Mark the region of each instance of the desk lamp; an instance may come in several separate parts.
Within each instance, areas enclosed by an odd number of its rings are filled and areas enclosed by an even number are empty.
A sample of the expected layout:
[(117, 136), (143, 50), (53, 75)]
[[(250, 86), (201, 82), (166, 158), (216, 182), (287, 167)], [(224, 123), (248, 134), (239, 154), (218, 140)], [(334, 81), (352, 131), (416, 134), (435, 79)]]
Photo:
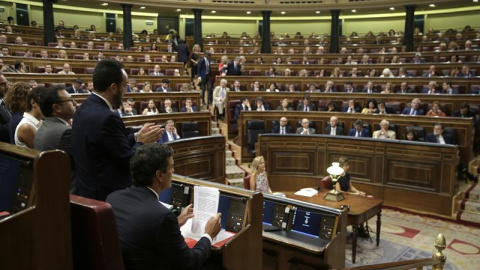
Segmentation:
[(333, 189), (324, 195), (324, 200), (339, 202), (337, 201), (341, 201), (344, 199), (344, 195), (336, 190), (336, 184), (338, 180), (338, 179), (344, 172), (343, 168), (340, 167), (338, 162), (333, 162), (331, 167), (327, 168), (327, 172), (330, 176), (332, 180)]

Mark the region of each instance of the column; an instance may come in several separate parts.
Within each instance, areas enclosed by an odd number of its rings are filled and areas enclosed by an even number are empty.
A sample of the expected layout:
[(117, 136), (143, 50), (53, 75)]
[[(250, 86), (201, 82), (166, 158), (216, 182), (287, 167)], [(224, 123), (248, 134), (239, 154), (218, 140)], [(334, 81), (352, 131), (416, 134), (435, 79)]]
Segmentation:
[(405, 27), (403, 43), (406, 47), (407, 51), (410, 52), (414, 50), (414, 35), (413, 37), (414, 29), (414, 20), (415, 20), (414, 16), (416, 5), (406, 5), (405, 8), (406, 8)]
[(55, 36), (54, 26), (53, 7), (53, 3), (57, 1), (55, 0), (43, 0), (43, 13), (44, 35), (44, 45), (48, 47), (48, 43), (56, 41)]
[(261, 36), (262, 34), (262, 42), (261, 53), (271, 53), (271, 38), (270, 34), (271, 30), (270, 25), (270, 18), (272, 11), (262, 11), (263, 21), (263, 26)]
[(329, 52), (332, 53), (339, 53), (339, 18), (340, 10), (331, 10), (331, 26), (330, 43), (330, 47)]
[(132, 21), (131, 12), (133, 5), (129, 4), (121, 4), (121, 5), (123, 9), (123, 41), (124, 49), (126, 50), (130, 50), (130, 47), (133, 47), (132, 25)]
[(199, 45), (201, 50), (203, 51), (204, 50), (203, 46), (202, 27), (202, 15), (203, 9), (192, 9), (192, 10), (194, 13), (194, 44), (198, 44)]

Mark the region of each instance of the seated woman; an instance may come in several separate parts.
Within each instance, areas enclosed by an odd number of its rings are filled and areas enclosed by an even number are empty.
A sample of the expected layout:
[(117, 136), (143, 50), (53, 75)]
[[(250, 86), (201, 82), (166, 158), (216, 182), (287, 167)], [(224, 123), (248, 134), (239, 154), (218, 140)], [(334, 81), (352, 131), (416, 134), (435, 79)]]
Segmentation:
[(447, 115), (441, 110), (440, 103), (438, 101), (434, 101), (432, 107), (432, 109), (427, 112), (426, 116), (444, 117)]
[(150, 99), (148, 103), (147, 109), (146, 107), (141, 115), (154, 115), (159, 113), (159, 112), (155, 105), (154, 100)]
[(288, 85), (288, 89), (287, 92), (296, 92), (295, 85), (292, 83)]
[(250, 190), (259, 191), (265, 193), (272, 193), (272, 192), (269, 186), (267, 172), (266, 173), (265, 162), (263, 156), (258, 156), (253, 160), (251, 165), (252, 169), (252, 173), (250, 177)]
[(416, 135), (415, 131), (411, 128), (407, 128), (405, 134), (404, 140), (413, 141), (418, 141), (417, 135)]
[[(40, 108), (40, 100), (42, 92), (46, 89), (42, 87), (37, 87), (29, 92), (26, 98), (27, 112), (24, 112), (22, 119), (16, 128), (14, 136), (15, 145), (23, 147), (34, 148), (34, 141), (36, 133), (41, 124), (44, 117)], [(71, 102), (67, 100), (66, 102)]]
[(376, 111), (377, 107), (377, 101), (374, 99), (368, 99), (366, 103), (367, 105), (368, 106), (364, 108), (361, 113), (366, 114), (372, 114)]
[(270, 88), (265, 91), (268, 92), (279, 92), (279, 90), (276, 84), (277, 83), (274, 83), (272, 82), (269, 87)]
[(356, 189), (353, 185), (350, 180), (350, 175), (348, 174), (349, 166), (349, 162), (348, 158), (342, 157), (339, 160), (339, 166), (343, 168), (344, 172), (340, 178), (338, 180), (335, 187), (337, 191), (341, 192), (345, 192), (357, 195), (366, 196), (365, 192), (360, 191)]
[(293, 111), (293, 108), (289, 106), (290, 104), (289, 105), (289, 100), (285, 98), (284, 100), (283, 98), (281, 105), (277, 107), (277, 110), (280, 111)]

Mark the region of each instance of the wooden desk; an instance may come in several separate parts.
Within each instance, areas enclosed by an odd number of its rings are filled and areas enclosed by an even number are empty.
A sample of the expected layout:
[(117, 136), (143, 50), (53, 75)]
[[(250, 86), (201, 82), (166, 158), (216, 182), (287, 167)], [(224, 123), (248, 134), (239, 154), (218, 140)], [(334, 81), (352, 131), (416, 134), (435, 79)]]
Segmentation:
[(327, 191), (325, 190), (312, 197), (298, 196), (293, 194), (295, 192), (284, 192), (288, 198), (290, 198), (311, 203), (336, 208), (340, 208), (344, 205), (348, 205), (350, 208), (348, 212), (348, 220), (347, 225), (352, 225), (353, 229), (352, 248), (352, 262), (355, 263), (357, 242), (357, 230), (358, 226), (363, 224), (363, 223), (376, 215), (377, 218), (376, 243), (378, 247), (380, 241), (381, 221), (381, 207), (383, 203), (383, 200), (376, 198), (369, 198), (352, 194), (344, 193), (345, 199), (339, 202), (328, 201), (323, 199), (324, 196)]

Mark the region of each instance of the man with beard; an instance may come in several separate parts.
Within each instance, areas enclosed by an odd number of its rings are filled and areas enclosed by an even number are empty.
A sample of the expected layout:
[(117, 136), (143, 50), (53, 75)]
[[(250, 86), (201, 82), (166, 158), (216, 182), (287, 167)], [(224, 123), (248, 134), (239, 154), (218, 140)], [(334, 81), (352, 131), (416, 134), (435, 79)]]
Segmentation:
[(128, 81), (128, 77), (121, 63), (115, 60), (103, 60), (98, 63), (94, 71), (93, 77), (94, 91), (82, 104), (77, 110), (73, 118), (72, 137), (74, 158), (76, 171), (75, 180), (79, 195), (90, 198), (104, 201), (111, 192), (131, 186), (131, 177), (129, 167), (129, 161), (136, 148), (144, 144), (157, 142), (164, 130), (153, 124), (147, 124), (135, 134), (127, 135), (124, 124), (116, 111), (121, 107), (123, 98)]

